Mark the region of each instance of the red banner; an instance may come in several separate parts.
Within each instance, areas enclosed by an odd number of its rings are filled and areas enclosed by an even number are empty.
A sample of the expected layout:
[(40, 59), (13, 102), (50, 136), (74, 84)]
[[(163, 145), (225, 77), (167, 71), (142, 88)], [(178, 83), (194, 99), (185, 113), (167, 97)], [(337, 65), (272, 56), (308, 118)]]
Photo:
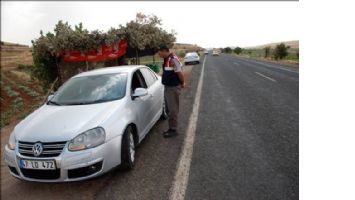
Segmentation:
[(62, 56), (64, 61), (68, 62), (89, 61), (100, 61), (116, 59), (122, 56), (126, 53), (127, 44), (127, 40), (120, 40), (109, 46), (103, 45), (99, 46), (96, 50), (89, 51), (89, 52), (85, 54), (80, 52), (81, 51), (70, 51), (59, 54)]

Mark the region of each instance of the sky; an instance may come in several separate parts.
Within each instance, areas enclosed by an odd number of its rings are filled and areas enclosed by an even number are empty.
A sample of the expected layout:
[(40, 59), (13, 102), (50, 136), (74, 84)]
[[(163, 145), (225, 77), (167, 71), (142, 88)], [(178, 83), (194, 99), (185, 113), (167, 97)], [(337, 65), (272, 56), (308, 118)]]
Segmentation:
[(116, 27), (129, 21), (135, 19), (136, 13), (141, 12), (145, 14), (153, 14), (162, 19), (162, 27), (168, 31), (173, 30), (177, 32), (177, 42), (182, 43), (196, 44), (205, 48), (235, 46), (246, 47), (259, 45), (274, 42), (293, 40), (299, 40), (300, 6), (299, 2), (188, 2), (184, 1), (166, 2), (116, 2), (110, 1), (100, 2), (90, 1), (62, 2), (58, 1), (48, 2), (27, 2), (1, 1), (1, 40), (3, 41), (31, 45), (31, 40), (39, 37), (40, 29), (45, 33), (49, 31), (53, 32), (54, 26), (59, 20), (68, 21), (73, 26), (82, 21), (84, 28), (91, 30), (99, 29), (106, 32), (110, 27)]

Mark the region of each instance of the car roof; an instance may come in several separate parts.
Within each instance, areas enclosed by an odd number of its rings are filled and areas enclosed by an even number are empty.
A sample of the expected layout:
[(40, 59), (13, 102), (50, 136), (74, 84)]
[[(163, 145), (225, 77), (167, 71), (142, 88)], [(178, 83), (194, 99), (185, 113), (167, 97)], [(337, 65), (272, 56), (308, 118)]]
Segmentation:
[(104, 74), (119, 73), (130, 73), (136, 70), (137, 69), (144, 67), (147, 67), (143, 65), (125, 65), (123, 66), (119, 66), (107, 67), (96, 69), (89, 71), (80, 73), (74, 76), (75, 77), (80, 77), (87, 76)]

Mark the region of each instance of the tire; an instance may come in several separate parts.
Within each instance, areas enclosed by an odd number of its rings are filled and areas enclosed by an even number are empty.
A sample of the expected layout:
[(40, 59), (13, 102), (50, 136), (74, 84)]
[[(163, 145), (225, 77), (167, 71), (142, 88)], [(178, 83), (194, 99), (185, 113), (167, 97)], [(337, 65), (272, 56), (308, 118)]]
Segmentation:
[(133, 169), (135, 161), (135, 145), (133, 129), (131, 126), (128, 126), (125, 131), (122, 138), (121, 153), (121, 169), (126, 170), (128, 170)]
[(200, 62), (198, 61), (195, 63), (200, 64)]
[(185, 61), (185, 65), (188, 65), (190, 63), (186, 62)]
[(166, 120), (168, 117), (167, 111), (168, 113), (166, 106), (165, 97), (164, 99), (162, 113), (160, 119), (161, 120)]

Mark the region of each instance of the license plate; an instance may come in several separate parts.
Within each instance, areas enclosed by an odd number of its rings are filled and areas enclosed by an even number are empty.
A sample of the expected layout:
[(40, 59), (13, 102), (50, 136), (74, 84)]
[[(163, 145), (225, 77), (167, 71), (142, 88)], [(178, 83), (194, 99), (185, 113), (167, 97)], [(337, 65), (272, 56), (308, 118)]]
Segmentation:
[(29, 169), (49, 170), (54, 170), (56, 169), (55, 162), (56, 161), (50, 160), (20, 160), (20, 168)]

